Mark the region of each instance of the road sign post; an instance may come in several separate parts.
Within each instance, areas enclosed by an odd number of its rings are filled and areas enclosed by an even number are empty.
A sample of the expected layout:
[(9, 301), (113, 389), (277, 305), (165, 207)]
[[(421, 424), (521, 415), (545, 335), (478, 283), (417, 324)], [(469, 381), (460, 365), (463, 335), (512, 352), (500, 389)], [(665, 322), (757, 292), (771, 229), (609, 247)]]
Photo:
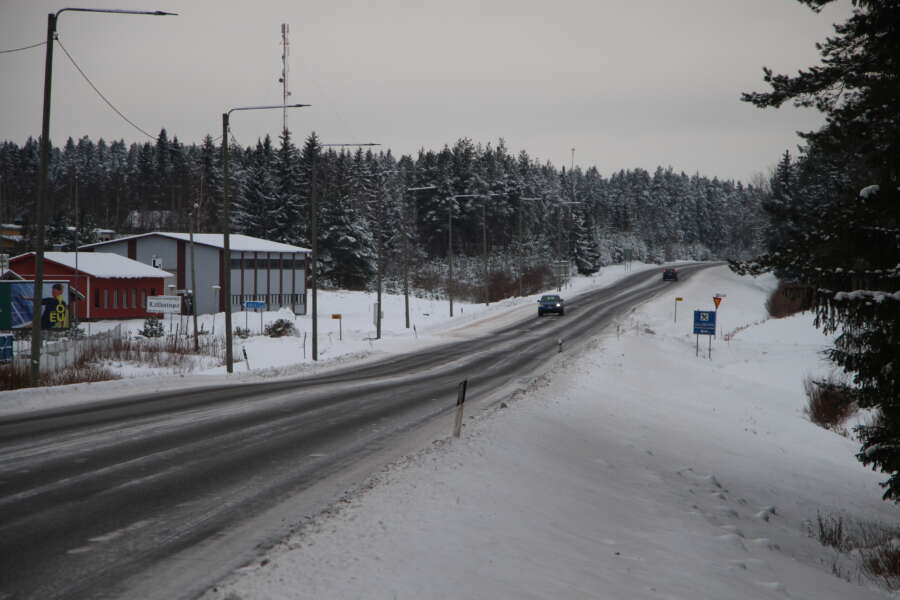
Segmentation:
[(263, 311), (266, 307), (266, 301), (245, 301), (243, 304), (245, 311), (245, 328), (249, 329), (247, 321), (248, 317), (245, 310), (251, 309), (259, 311), (260, 315), (260, 335), (264, 334), (263, 333)]
[(675, 303), (674, 318), (674, 322), (677, 323), (677, 310), (678, 302), (679, 302), (683, 301), (683, 297), (675, 297)]
[(722, 294), (718, 293), (714, 295), (713, 300), (715, 307), (716, 315), (722, 299), (725, 297), (725, 294)]
[[(696, 356), (699, 356), (699, 335), (705, 335), (710, 336), (714, 335), (716, 330), (716, 311), (710, 311), (694, 310), (694, 316), (693, 333), (697, 336), (696, 351)], [(711, 361), (711, 337), (709, 339), (709, 357)]]
[(339, 324), (339, 341), (342, 341), (342, 314), (333, 314), (332, 313), (331, 318), (335, 320), (338, 320)]

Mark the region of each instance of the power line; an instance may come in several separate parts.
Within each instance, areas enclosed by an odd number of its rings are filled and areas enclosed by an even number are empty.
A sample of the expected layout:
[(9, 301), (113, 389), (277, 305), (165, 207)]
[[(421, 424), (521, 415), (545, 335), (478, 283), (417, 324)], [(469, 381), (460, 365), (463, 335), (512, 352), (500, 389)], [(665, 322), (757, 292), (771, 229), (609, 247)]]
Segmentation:
[(40, 46), (45, 45), (47, 41), (43, 41), (34, 44), (18, 48), (11, 49), (5, 50), (0, 50), (0, 54), (16, 52), (31, 49)]
[(149, 133), (134, 123), (112, 104), (87, 76), (67, 50), (57, 36), (57, 42), (70, 61), (90, 86), (111, 109), (125, 121), (138, 131), (142, 133), (151, 139), (158, 141), (158, 137)]

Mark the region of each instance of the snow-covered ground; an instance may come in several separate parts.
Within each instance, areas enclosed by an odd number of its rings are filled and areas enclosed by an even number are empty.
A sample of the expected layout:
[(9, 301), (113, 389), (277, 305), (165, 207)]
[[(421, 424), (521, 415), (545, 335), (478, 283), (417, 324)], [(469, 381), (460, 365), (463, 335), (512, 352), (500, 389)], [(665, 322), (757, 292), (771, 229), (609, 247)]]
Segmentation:
[[(310, 316), (295, 316), (289, 311), (238, 312), (233, 314), (233, 327), (249, 328), (251, 336), (245, 340), (236, 338), (234, 354), (235, 372), (228, 377), (224, 366), (211, 365), (211, 356), (174, 368), (164, 369), (122, 362), (107, 363), (107, 367), (124, 378), (115, 381), (0, 392), (0, 415), (43, 409), (188, 387), (221, 384), (223, 380), (245, 382), (311, 373), (416, 350), (462, 337), (482, 335), (510, 321), (535, 314), (538, 295), (506, 300), (488, 305), (454, 302), (454, 317), (450, 318), (448, 301), (410, 297), (410, 329), (405, 328), (404, 297), (396, 294), (383, 294), (382, 340), (375, 340), (374, 307), (377, 296), (373, 293), (340, 291), (320, 291), (318, 304), (319, 361), (312, 361)], [(627, 271), (621, 266), (612, 266), (591, 277), (574, 277), (561, 294), (565, 297), (590, 289), (608, 285), (630, 274), (658, 266), (633, 262)], [(88, 334), (100, 333), (121, 324), (124, 331), (135, 335), (143, 328), (144, 320), (104, 321), (81, 325)], [(271, 338), (260, 334), (268, 324), (279, 318), (295, 322), (297, 337)], [(222, 336), (225, 314), (198, 316), (198, 331)], [(193, 331), (191, 318), (165, 317), (165, 331)], [(335, 319), (331, 315), (341, 315), (341, 320)], [(245, 350), (248, 360), (242, 360)]]
[[(809, 533), (818, 511), (897, 523), (896, 507), (881, 501), (880, 474), (865, 469), (854, 459), (857, 443), (811, 424), (804, 414), (803, 376), (828, 372), (819, 351), (829, 340), (812, 327), (810, 315), (765, 321), (764, 300), (774, 280), (739, 278), (723, 267), (703, 272), (676, 290), (682, 298), (677, 323), (673, 322), (674, 292), (645, 304), (505, 408), (494, 408), (468, 421), (461, 440), (443, 440), (381, 472), (337, 508), (304, 525), (298, 533), (208, 591), (203, 600), (330, 598), (622, 598), (637, 599), (882, 598), (891, 596), (857, 575), (852, 562), (821, 546)], [(728, 338), (714, 341), (712, 358), (696, 357), (689, 310), (712, 307), (712, 294), (728, 294), (718, 313)], [(850, 575), (851, 583), (832, 574), (832, 569)]]

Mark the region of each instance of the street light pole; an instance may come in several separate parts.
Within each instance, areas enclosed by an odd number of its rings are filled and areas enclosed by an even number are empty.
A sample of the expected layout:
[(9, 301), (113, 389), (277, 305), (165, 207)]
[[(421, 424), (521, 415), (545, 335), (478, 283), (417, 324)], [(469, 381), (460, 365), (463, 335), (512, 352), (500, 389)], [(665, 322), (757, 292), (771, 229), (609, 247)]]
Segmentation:
[(199, 204), (195, 202), (193, 205), (189, 221), (190, 227), (190, 249), (191, 271), (191, 305), (193, 321), (193, 334), (194, 348), (195, 352), (199, 352), (198, 324), (197, 313), (197, 295), (198, 289), (196, 283), (196, 268), (194, 246), (194, 234), (196, 215)]
[(451, 195), (451, 202), (448, 207), (448, 282), (447, 287), (449, 303), (449, 316), (453, 318), (453, 268), (452, 245), (452, 223), (453, 209), (456, 202), (456, 197)]
[(308, 107), (308, 104), (294, 104), (290, 105), (273, 105), (238, 107), (232, 108), (222, 114), (223, 133), (222, 138), (222, 155), (224, 180), (223, 185), (223, 213), (222, 217), (223, 239), (223, 258), (222, 280), (224, 298), (225, 320), (226, 369), (228, 373), (233, 373), (233, 365), (231, 295), (231, 278), (230, 223), (229, 168), (229, 158), (228, 145), (230, 114), (236, 111), (273, 109), (282, 109), (298, 107)]
[(46, 45), (44, 87), (40, 152), (40, 163), (35, 212), (36, 239), (35, 244), (35, 266), (32, 305), (31, 358), (30, 382), (32, 386), (37, 386), (39, 377), (42, 331), (40, 325), (43, 289), (46, 214), (49, 154), (50, 148), (49, 133), (50, 125), (53, 49), (56, 38), (58, 17), (64, 11), (111, 13), (160, 16), (175, 16), (176, 13), (160, 11), (146, 11), (111, 9), (63, 8), (56, 12), (48, 14), (47, 38)]

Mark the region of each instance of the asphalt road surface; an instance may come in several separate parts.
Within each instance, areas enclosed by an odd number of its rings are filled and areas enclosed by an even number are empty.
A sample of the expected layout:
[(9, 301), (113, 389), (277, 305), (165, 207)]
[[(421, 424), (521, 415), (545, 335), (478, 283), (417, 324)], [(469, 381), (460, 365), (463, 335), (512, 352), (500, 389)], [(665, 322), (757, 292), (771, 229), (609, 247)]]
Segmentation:
[[(431, 347), (423, 351), (309, 377), (265, 383), (223, 386), (149, 395), (0, 419), (0, 600), (12, 599), (194, 597), (229, 569), (238, 554), (223, 552), (190, 555), (193, 548), (209, 548), (261, 514), (386, 451), (403, 435), (445, 415), (448, 434), (458, 382), (467, 378), (470, 399), (503, 389), (512, 382), (537, 375), (556, 356), (560, 337), (567, 353), (591, 339), (615, 319), (656, 294), (680, 284), (661, 281), (661, 269), (634, 274), (611, 286), (567, 299), (565, 316), (529, 317), (485, 336)], [(183, 580), (159, 570), (180, 555)], [(236, 544), (251, 547), (265, 536), (243, 531)], [(682, 281), (710, 264), (679, 267)], [(268, 537), (288, 535), (291, 524), (265, 532)]]

